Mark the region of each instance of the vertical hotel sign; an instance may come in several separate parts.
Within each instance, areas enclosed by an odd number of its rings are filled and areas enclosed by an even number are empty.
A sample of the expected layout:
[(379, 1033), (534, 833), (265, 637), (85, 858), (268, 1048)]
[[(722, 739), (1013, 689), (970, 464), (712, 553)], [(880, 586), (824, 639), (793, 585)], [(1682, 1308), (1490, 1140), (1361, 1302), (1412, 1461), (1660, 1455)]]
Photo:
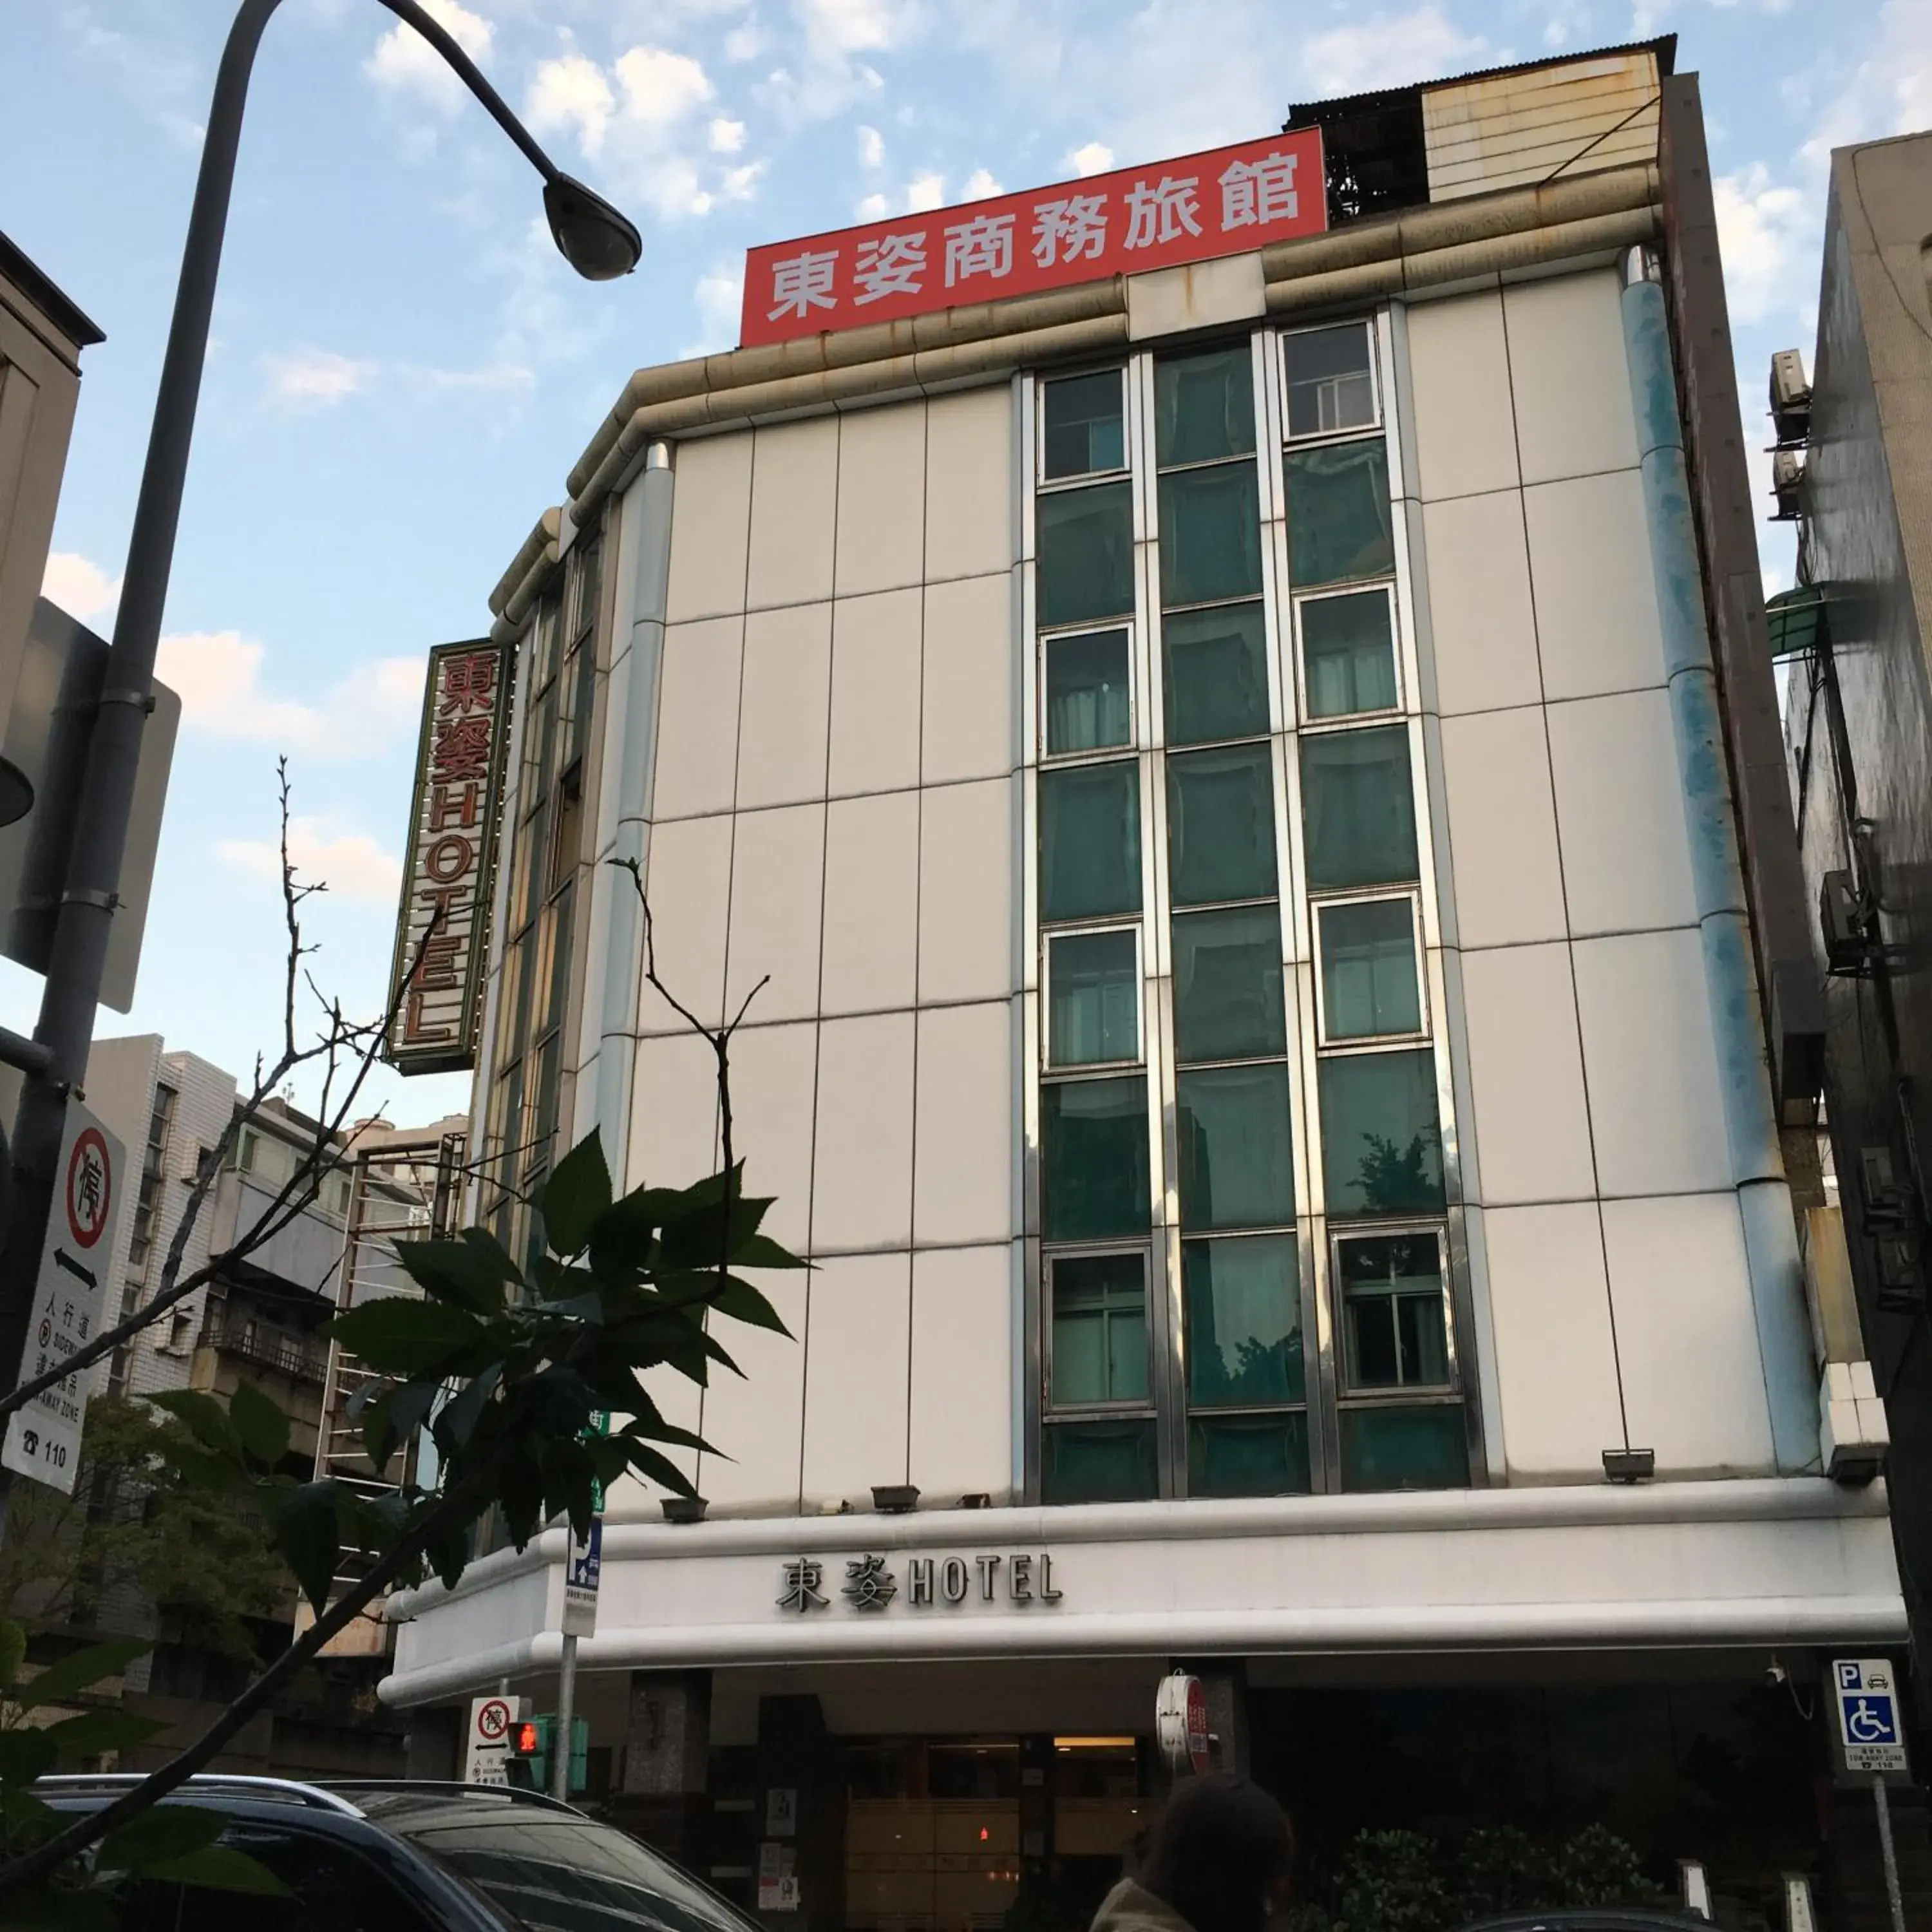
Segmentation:
[(496, 832), (508, 730), (512, 646), (478, 641), (442, 645), (430, 651), (392, 978), (388, 1060), (404, 1074), (465, 1070), (472, 1066), (496, 859)]
[(1326, 193), (1320, 130), (1310, 128), (1160, 163), (750, 250), (745, 278), (740, 344), (747, 347), (1234, 254), (1326, 229)]

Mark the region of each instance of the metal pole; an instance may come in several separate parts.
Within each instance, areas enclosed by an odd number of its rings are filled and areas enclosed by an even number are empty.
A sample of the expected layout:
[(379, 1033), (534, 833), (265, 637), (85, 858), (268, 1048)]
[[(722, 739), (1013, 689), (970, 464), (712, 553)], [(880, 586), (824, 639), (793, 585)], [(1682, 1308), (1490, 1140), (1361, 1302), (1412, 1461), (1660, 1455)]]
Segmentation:
[(1883, 1773), (1875, 1773), (1872, 1782), (1882, 1860), (1892, 1932), (1906, 1932), (1901, 1890), (1889, 1813), (1888, 1789)]
[[(0, 1268), (0, 1390), (16, 1386), (69, 1096), (84, 1080), (117, 895), (187, 471), (249, 80), (262, 33), (280, 0), (242, 0), (224, 50), (209, 112), (186, 242), (100, 704), (92, 730), (66, 879), (58, 909), (34, 1041), (46, 1059), (24, 1082), (14, 1142), (15, 1167), (22, 1183)], [(414, 0), (379, 0), (430, 42), (550, 183), (558, 171), (447, 32)]]
[[(551, 1768), (551, 1795), (561, 1801), (569, 1798), (569, 1771), (571, 1760), (571, 1740), (578, 1640), (574, 1634), (564, 1634), (560, 1669), (558, 1704)], [(1901, 1924), (1894, 1932), (1904, 1932)]]

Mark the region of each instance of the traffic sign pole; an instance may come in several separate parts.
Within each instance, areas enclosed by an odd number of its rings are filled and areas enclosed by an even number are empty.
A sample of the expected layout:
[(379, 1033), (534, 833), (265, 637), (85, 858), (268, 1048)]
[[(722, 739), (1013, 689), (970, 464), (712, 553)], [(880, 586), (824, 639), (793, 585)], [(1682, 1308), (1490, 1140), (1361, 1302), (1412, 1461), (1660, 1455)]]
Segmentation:
[[(568, 1800), (574, 1708), (574, 1698), (578, 1640), (574, 1634), (564, 1635), (560, 1667), (559, 1699), (550, 1771), (551, 1795), (560, 1801)], [(1894, 1932), (1903, 1932), (1902, 1925)]]
[(1889, 1814), (1888, 1795), (1885, 1773), (1874, 1773), (1872, 1781), (1881, 1854), (1892, 1932), (1906, 1932), (1900, 1884)]

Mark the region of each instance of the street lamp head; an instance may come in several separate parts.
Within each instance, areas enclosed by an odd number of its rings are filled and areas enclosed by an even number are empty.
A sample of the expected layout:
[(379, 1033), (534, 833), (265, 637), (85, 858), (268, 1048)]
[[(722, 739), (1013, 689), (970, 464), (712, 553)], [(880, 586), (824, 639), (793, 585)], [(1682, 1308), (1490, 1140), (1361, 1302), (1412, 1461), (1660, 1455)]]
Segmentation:
[(642, 241), (638, 230), (612, 204), (572, 177), (559, 172), (546, 182), (543, 199), (550, 230), (559, 250), (580, 275), (595, 282), (615, 279), (633, 271), (641, 254)]

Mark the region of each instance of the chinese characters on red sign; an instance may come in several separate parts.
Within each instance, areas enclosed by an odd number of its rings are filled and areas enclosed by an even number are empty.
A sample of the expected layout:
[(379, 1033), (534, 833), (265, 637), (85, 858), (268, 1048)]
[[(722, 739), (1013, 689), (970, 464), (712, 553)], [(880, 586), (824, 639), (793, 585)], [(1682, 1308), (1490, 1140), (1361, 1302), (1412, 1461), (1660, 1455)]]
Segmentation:
[(471, 1065), (494, 861), (498, 796), (508, 714), (510, 659), (507, 647), (482, 642), (438, 646), (431, 654), (396, 953), (397, 1001), (390, 1041), (390, 1059), (404, 1072), (448, 1070)]
[(1166, 162), (753, 250), (748, 254), (740, 343), (748, 346), (1254, 250), (1274, 241), (1320, 232), (1326, 226), (1326, 200), (1319, 130), (1307, 129)]

